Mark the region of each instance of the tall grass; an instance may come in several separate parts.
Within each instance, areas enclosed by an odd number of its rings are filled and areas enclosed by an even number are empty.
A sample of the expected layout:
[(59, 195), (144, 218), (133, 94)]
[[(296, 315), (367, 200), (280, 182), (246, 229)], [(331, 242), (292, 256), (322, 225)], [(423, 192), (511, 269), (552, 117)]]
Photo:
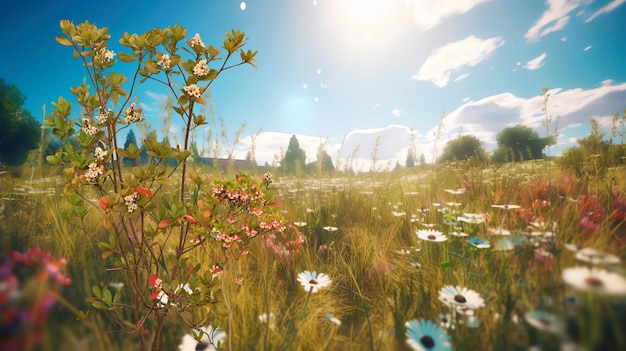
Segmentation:
[[(564, 248), (569, 242), (626, 258), (625, 223), (611, 221), (617, 210), (611, 202), (626, 193), (626, 169), (616, 168), (610, 184), (601, 179), (580, 180), (540, 161), (507, 165), (479, 167), (468, 162), (354, 176), (286, 177), (277, 179), (275, 189), (287, 222), (307, 222), (297, 229), (307, 238), (301, 250), (292, 250), (289, 255), (278, 255), (261, 242), (250, 248), (250, 260), (242, 259), (243, 284), (230, 286), (233, 350), (373, 350), (406, 349), (405, 321), (424, 318), (446, 326), (455, 350), (523, 350), (535, 345), (556, 350), (570, 341), (588, 349), (626, 349), (622, 326), (626, 321), (625, 298), (608, 298), (591, 293), (578, 293), (562, 282), (562, 269), (587, 264), (575, 261), (575, 253)], [(67, 271), (74, 283), (62, 292), (63, 303), (57, 304), (49, 321), (44, 348), (86, 350), (133, 349), (133, 339), (117, 333), (106, 314), (89, 308), (86, 299), (95, 283), (105, 286), (123, 279), (113, 271), (102, 271), (101, 252), (62, 219), (67, 208), (58, 187), (56, 194), (16, 195), (24, 180), (2, 178), (4, 202), (1, 254), (37, 245), (69, 260)], [(476, 311), (473, 321), (449, 309), (437, 297), (444, 285), (458, 285), (477, 291), (486, 303)], [(553, 313), (566, 327), (559, 335), (535, 328), (523, 317), (534, 309)], [(595, 231), (587, 231), (580, 221), (586, 215), (579, 199), (595, 194), (606, 211)], [(327, 273), (334, 282), (309, 297), (295, 277), (304, 270)], [(170, 320), (165, 325), (165, 349), (174, 350), (185, 332), (180, 321)], [(448, 240), (440, 243), (420, 241), (415, 231), (428, 228), (447, 234)], [(491, 241), (491, 248), (481, 249), (471, 246), (466, 238), (451, 233), (462, 232)], [(486, 222), (473, 224), (457, 220), (466, 213), (485, 214)], [(228, 311), (221, 309), (212, 324), (227, 325)], [(89, 310), (88, 324), (77, 320), (76, 312)], [(93, 223), (93, 235), (102, 235), (100, 223)], [(624, 264), (607, 267), (623, 275)], [(520, 205), (519, 211), (491, 205)], [(495, 233), (504, 229), (512, 233), (507, 237)], [(52, 181), (39, 187), (56, 187)]]

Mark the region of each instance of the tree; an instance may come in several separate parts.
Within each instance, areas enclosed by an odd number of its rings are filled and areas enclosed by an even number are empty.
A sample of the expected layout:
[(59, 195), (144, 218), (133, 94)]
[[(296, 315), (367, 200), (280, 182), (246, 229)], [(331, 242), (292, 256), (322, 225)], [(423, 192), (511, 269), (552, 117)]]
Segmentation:
[(516, 162), (526, 160), (540, 159), (543, 158), (543, 150), (546, 146), (554, 144), (554, 140), (553, 136), (549, 136), (542, 138), (534, 131), (528, 127), (520, 125), (513, 127), (505, 128), (496, 136), (497, 142), (499, 148), (495, 151), (492, 158), (494, 162), (502, 162), (511, 161)]
[(282, 164), (286, 172), (294, 172), (299, 169), (301, 169), (305, 166), (306, 154), (304, 150), (300, 148), (299, 143), (295, 135), (292, 135), (291, 139), (290, 139), (288, 148), (283, 159)]
[[(124, 150), (128, 150), (131, 144), (137, 147), (137, 142), (135, 134), (132, 128), (127, 134), (126, 139), (124, 145)], [(133, 158), (132, 159), (130, 158), (124, 157), (122, 161), (124, 164), (129, 165), (136, 166), (137, 164), (137, 160)]]
[(448, 142), (438, 162), (443, 162), (459, 160), (467, 160), (471, 158), (481, 161), (487, 161), (487, 156), (484, 147), (479, 139), (472, 135), (462, 135)]
[(406, 162), (406, 166), (407, 168), (411, 168), (415, 167), (416, 163), (416, 157), (414, 153), (412, 148), (409, 148), (407, 155)]
[(25, 97), (17, 86), (7, 83), (2, 79), (0, 79), (0, 124), (3, 128), (0, 128), (0, 163), (5, 163), (9, 165), (22, 165), (26, 160), (30, 151), (38, 147), (41, 133), (40, 125), (35, 119), (30, 112), (23, 109), (23, 105), (25, 101)]

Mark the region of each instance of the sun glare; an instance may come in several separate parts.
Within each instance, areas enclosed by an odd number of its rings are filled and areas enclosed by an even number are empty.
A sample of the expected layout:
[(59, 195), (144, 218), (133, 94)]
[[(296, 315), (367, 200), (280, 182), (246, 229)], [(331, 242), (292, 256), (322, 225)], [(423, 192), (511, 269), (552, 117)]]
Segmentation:
[(355, 45), (361, 49), (370, 46), (377, 46), (389, 42), (393, 37), (401, 31), (402, 26), (400, 22), (406, 15), (407, 11), (403, 7), (401, 2), (384, 0), (338, 0), (328, 3), (328, 18), (332, 21), (331, 25), (337, 29), (338, 38), (349, 39), (351, 46)]

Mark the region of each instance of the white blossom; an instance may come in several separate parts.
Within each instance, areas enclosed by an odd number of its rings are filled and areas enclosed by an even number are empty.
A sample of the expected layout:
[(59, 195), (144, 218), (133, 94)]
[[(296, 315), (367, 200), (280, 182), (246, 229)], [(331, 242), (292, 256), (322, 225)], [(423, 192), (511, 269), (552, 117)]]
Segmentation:
[(193, 73), (197, 76), (204, 76), (208, 74), (209, 72), (208, 66), (207, 65), (207, 61), (204, 59), (202, 59), (195, 65), (193, 69)]
[(192, 38), (190, 41), (190, 45), (193, 47), (197, 45), (198, 45), (203, 48), (206, 48), (205, 44), (203, 42), (198, 33), (196, 33)]
[(200, 90), (196, 84), (192, 84), (188, 86), (186, 86), (183, 88), (186, 94), (193, 98), (194, 97), (200, 97), (201, 93), (200, 94)]
[(157, 64), (161, 66), (165, 69), (170, 69), (171, 65), (171, 59), (169, 55), (167, 54), (163, 54), (159, 60), (158, 59)]

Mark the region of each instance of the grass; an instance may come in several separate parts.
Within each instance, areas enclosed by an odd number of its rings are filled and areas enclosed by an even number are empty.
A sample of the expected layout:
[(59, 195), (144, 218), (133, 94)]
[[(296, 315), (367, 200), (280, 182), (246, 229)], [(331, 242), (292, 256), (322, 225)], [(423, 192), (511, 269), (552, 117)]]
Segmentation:
[[(565, 249), (565, 243), (573, 243), (625, 258), (625, 224), (611, 224), (613, 194), (626, 194), (626, 168), (612, 169), (612, 179), (579, 179), (541, 161), (479, 168), (466, 162), (374, 174), (303, 177), (276, 177), (275, 190), (287, 223), (306, 222), (306, 226), (298, 227), (306, 239), (303, 249), (288, 256), (277, 256), (259, 241), (240, 264), (244, 284), (232, 286), (233, 350), (370, 350), (407, 349), (404, 323), (415, 318), (446, 324), (455, 350), (524, 350), (534, 345), (557, 350), (565, 343), (576, 343), (587, 349), (626, 349), (626, 340), (620, 327), (626, 323), (626, 300), (572, 290), (562, 279), (562, 269), (589, 264), (575, 260), (575, 253)], [(56, 194), (15, 195), (16, 187), (27, 185), (24, 180), (2, 176), (0, 186), (4, 199), (0, 256), (36, 245), (68, 260), (67, 273), (74, 283), (62, 291), (63, 302), (56, 305), (48, 321), (43, 349), (105, 350), (133, 348), (134, 337), (111, 332), (116, 329), (106, 315), (92, 309), (87, 324), (77, 320), (72, 309), (86, 311), (92, 284), (106, 286), (123, 278), (108, 270), (98, 248), (61, 218), (68, 205), (53, 181), (28, 185), (36, 189), (56, 188)], [(478, 292), (486, 304), (474, 313), (478, 326), (440, 302), (438, 293), (446, 285), (466, 287)], [(570, 200), (594, 194), (602, 198), (600, 205), (607, 210), (596, 232), (586, 233), (581, 223), (583, 205)], [(307, 299), (307, 292), (297, 283), (296, 276), (305, 270), (327, 273), (334, 282)], [(557, 335), (534, 327), (523, 317), (534, 309), (551, 313), (566, 327)], [(186, 332), (180, 321), (171, 318), (165, 326), (165, 349), (174, 350)], [(433, 229), (448, 235), (448, 240), (441, 243), (420, 241), (415, 234), (418, 229)], [(491, 248), (479, 249), (468, 244), (467, 237), (455, 236), (451, 232), (464, 232), (490, 241)], [(473, 224), (457, 220), (465, 213), (486, 214), (486, 222)], [(98, 237), (107, 237), (94, 215), (89, 231)], [(225, 310), (218, 310), (216, 323), (226, 329), (228, 319)], [(519, 205), (526, 217), (514, 210), (491, 207), (504, 204)], [(502, 239), (514, 242), (510, 250), (496, 250)], [(513, 232), (509, 237), (492, 233), (501, 227)], [(624, 264), (607, 268), (623, 276)], [(449, 313), (453, 323), (442, 323), (441, 316)], [(533, 227), (528, 216), (547, 225)], [(264, 323), (259, 318), (263, 313), (274, 316)], [(342, 321), (340, 326), (327, 318), (328, 314)]]

